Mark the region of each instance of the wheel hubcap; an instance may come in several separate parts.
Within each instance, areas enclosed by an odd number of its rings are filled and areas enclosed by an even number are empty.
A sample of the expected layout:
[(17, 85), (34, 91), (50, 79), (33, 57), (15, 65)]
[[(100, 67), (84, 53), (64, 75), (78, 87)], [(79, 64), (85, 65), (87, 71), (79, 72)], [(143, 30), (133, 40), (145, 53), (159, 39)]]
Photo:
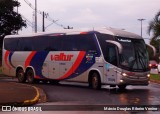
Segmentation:
[(21, 82), (23, 80), (24, 76), (24, 75), (23, 71), (19, 71), (18, 76), (18, 78)]
[(92, 80), (92, 84), (93, 88), (97, 88), (98, 83), (98, 79), (94, 76)]
[(28, 80), (30, 82), (32, 82), (33, 78), (33, 73), (32, 72), (28, 72), (28, 76), (27, 74)]

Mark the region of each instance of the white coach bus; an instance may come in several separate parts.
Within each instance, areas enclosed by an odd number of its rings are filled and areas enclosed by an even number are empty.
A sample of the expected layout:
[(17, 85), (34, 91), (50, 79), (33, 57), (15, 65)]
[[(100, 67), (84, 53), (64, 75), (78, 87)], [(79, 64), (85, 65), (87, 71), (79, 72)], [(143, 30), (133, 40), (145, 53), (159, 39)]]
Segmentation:
[(148, 55), (145, 43), (141, 36), (121, 30), (113, 29), (109, 28), (107, 29), (103, 29), (88, 31), (79, 32), (75, 31), (54, 33), (48, 34), (37, 34), (28, 36), (18, 35), (9, 35), (4, 38), (3, 49), (3, 53), (2, 70), (4, 75), (12, 76), (17, 77), (19, 82), (23, 83), (24, 82), (32, 83), (38, 80), (49, 80), (54, 82), (58, 82), (64, 80), (79, 82), (84, 82), (89, 83), (89, 87), (96, 89), (100, 89), (102, 84), (106, 84), (112, 86), (117, 86), (123, 90), (127, 85), (149, 85), (149, 63)]

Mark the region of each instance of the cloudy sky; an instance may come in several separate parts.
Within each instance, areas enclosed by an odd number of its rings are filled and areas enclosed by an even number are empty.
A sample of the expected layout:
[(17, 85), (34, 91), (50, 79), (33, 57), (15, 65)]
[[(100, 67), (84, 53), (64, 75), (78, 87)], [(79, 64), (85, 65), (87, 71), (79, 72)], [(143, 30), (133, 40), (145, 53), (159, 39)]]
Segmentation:
[[(81, 28), (106, 27), (111, 27), (115, 28), (124, 29), (127, 31), (129, 31), (140, 35), (140, 21), (136, 20), (142, 18), (146, 19), (143, 23), (143, 37), (146, 38), (152, 37), (147, 34), (147, 28), (149, 21), (151, 21), (156, 13), (160, 10), (160, 0), (37, 0), (37, 5), (38, 11), (44, 11), (49, 14), (49, 15), (48, 19), (45, 19), (45, 26), (48, 26), (45, 31), (50, 31), (54, 29), (61, 28), (63, 27), (53, 24), (49, 26), (52, 22), (48, 20), (52, 20), (50, 19), (58, 20), (57, 23), (61, 24), (66, 27), (68, 25), (75, 28)], [(34, 21), (33, 16), (33, 10), (25, 1), (32, 4), (33, 8), (35, 4), (35, 0), (17, 0), (21, 3), (21, 7), (19, 7), (18, 11), (26, 18), (31, 22), (33, 22)], [(38, 31), (41, 32), (42, 30), (42, 15), (38, 13)], [(34, 32), (34, 30), (28, 24), (28, 28), (23, 28), (21, 33), (19, 34), (26, 34), (29, 32)]]

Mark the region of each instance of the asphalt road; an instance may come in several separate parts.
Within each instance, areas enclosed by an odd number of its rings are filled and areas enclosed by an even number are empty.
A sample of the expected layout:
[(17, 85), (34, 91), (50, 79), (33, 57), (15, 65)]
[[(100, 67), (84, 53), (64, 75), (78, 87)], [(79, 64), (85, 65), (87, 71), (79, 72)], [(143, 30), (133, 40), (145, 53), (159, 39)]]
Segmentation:
[[(85, 110), (87, 109), (96, 110), (92, 108), (96, 108), (93, 106), (108, 106), (115, 105), (120, 106), (125, 105), (129, 106), (130, 105), (134, 106), (147, 105), (156, 105), (160, 106), (160, 84), (151, 83), (149, 86), (127, 86), (126, 90), (122, 91), (120, 91), (117, 87), (116, 89), (105, 86), (100, 90), (96, 90), (90, 89), (88, 88), (87, 84), (76, 83), (66, 82), (62, 82), (58, 85), (54, 85), (47, 83), (48, 84), (41, 83), (32, 85), (39, 87), (45, 91), (47, 98), (47, 103), (37, 104), (37, 106), (44, 106), (44, 110), (45, 108), (46, 107), (55, 106), (56, 110), (60, 106), (58, 105), (65, 107), (70, 106), (67, 108), (71, 108), (71, 106), (75, 108), (80, 108), (75, 106), (80, 105), (82, 107), (78, 110)], [(151, 111), (131, 111), (133, 112), (124, 111), (121, 113), (130, 114), (159, 114), (160, 112), (158, 111), (155, 112)], [(8, 79), (4, 79), (0, 81), (10, 82), (11, 81), (16, 83), (16, 80)], [(115, 113), (116, 114), (117, 113), (113, 111), (113, 113)], [(58, 109), (61, 110), (61, 108)], [(120, 111), (119, 114), (121, 114)], [(94, 107), (89, 107), (92, 106)]]
[(102, 86), (104, 87), (100, 90), (95, 90), (88, 88), (87, 84), (76, 83), (70, 82), (61, 82), (61, 84), (60, 85), (42, 84), (35, 84), (33, 85), (43, 89), (47, 96), (47, 102), (62, 103), (73, 102), (77, 103), (76, 102), (80, 103), (84, 105), (92, 104), (93, 105), (97, 105), (97, 104), (101, 105), (105, 104), (110, 105), (160, 105), (160, 84), (151, 83), (149, 86), (127, 86), (126, 90), (123, 91), (118, 89), (110, 88), (108, 87), (110, 86)]
[[(117, 88), (116, 89), (112, 88), (109, 88), (109, 86), (104, 86), (101, 90), (97, 90), (89, 89), (87, 85), (88, 84), (82, 84), (67, 82), (61, 82), (61, 84), (60, 85), (42, 84), (33, 84), (36, 86), (42, 88), (45, 92), (47, 96), (47, 103), (43, 104), (39, 104), (41, 105), (50, 106), (54, 105), (57, 110), (58, 105), (72, 106), (76, 111), (76, 108), (79, 110), (84, 110), (87, 108), (90, 110), (95, 110), (96, 107), (89, 107), (90, 105), (99, 106), (112, 106), (110, 105), (116, 106), (120, 106), (125, 105), (130, 106), (128, 105), (136, 106), (149, 105), (147, 106), (153, 105), (151, 106), (156, 105), (160, 106), (160, 84), (151, 83), (149, 86), (129, 86), (125, 89), (127, 90), (122, 91)], [(138, 111), (134, 111), (130, 112), (126, 112), (124, 113), (130, 114), (134, 113), (139, 114), (159, 114), (160, 112), (156, 112), (148, 111), (150, 112)], [(84, 106), (79, 109), (79, 107), (74, 107), (77, 105)], [(58, 109), (61, 110), (67, 110), (63, 108), (65, 107)], [(99, 107), (97, 107), (98, 111)]]

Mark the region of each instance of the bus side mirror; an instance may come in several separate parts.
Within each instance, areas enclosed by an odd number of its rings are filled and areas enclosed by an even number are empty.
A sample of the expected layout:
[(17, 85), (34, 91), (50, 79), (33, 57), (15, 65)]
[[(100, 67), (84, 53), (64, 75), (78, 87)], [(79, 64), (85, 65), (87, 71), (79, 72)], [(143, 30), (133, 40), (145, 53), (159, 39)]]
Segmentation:
[(119, 42), (111, 40), (106, 40), (107, 43), (110, 43), (116, 45), (118, 48), (119, 53), (122, 54), (123, 47), (122, 46)]
[(145, 44), (153, 50), (153, 58), (156, 54), (156, 48), (153, 46), (149, 44)]

